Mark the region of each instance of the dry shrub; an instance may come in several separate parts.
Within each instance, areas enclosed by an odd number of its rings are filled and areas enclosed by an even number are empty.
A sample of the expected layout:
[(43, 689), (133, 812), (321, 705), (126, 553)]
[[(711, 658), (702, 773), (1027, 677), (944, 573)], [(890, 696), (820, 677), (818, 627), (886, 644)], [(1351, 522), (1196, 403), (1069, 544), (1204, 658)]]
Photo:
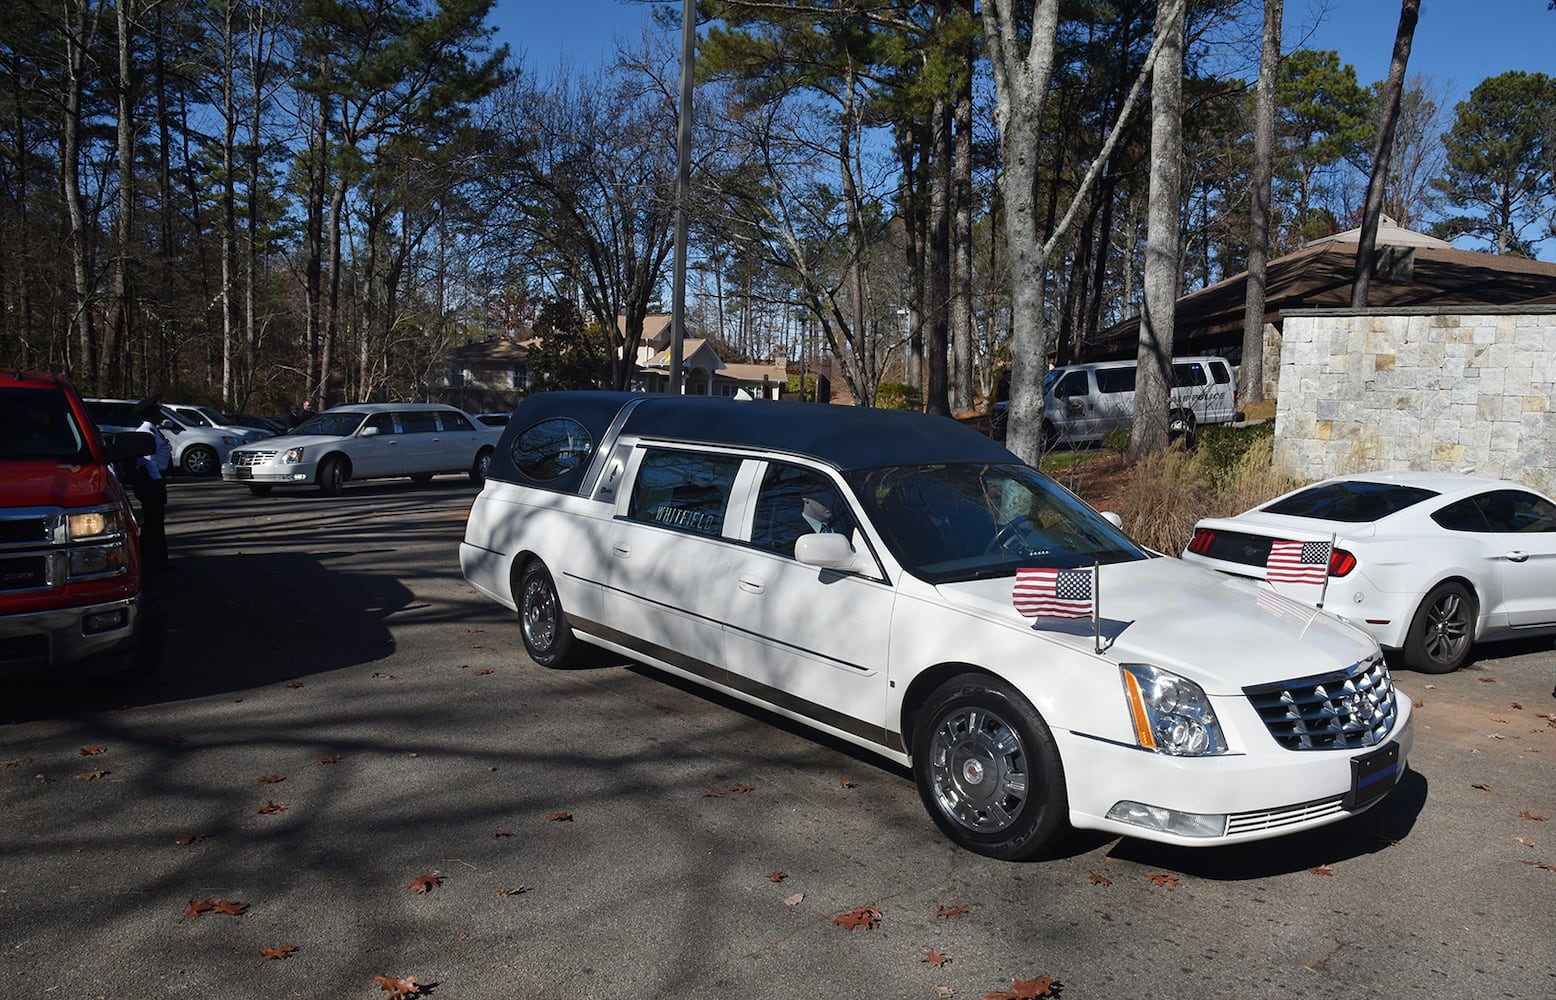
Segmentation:
[(1170, 449), (1136, 462), (1129, 480), (1118, 493), (1115, 506), (1130, 534), (1143, 545), (1172, 556), (1182, 552), (1192, 536), (1193, 528), (1199, 518), (1228, 516), (1239, 513), (1294, 488), (1298, 482), (1286, 471), (1274, 466), (1272, 441), (1264, 439), (1253, 442), (1228, 469), (1217, 469), (1204, 449), (1192, 452)]

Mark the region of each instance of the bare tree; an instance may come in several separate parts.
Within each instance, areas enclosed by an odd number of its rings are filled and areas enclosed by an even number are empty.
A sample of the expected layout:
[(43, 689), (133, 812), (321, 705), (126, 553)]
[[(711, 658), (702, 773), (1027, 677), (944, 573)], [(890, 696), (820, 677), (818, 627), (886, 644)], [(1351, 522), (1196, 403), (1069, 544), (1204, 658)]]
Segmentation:
[(1368, 185), (1365, 209), (1355, 264), (1351, 302), (1352, 309), (1367, 307), (1370, 277), (1376, 258), (1376, 237), (1399, 113), (1406, 69), (1420, 10), (1420, 0), (1402, 0), (1401, 14), (1382, 100), (1384, 109)]
[(1266, 289), (1275, 127), (1275, 85), (1280, 56), (1281, 29), (1284, 7), (1283, 0), (1265, 0), (1255, 128), (1255, 149), (1251, 192), (1249, 240), (1239, 395), (1245, 404), (1260, 404), (1264, 398), (1263, 356), (1266, 304)]
[(1160, 47), (1151, 86), (1151, 165), (1148, 201), (1148, 226), (1144, 283), (1145, 303), (1140, 325), (1134, 421), (1129, 452), (1133, 460), (1163, 450), (1168, 440), (1175, 311), (1180, 275), (1180, 192), (1183, 154), (1182, 89), (1184, 18), (1181, 4), (1170, 8), (1159, 8), (1155, 31)]

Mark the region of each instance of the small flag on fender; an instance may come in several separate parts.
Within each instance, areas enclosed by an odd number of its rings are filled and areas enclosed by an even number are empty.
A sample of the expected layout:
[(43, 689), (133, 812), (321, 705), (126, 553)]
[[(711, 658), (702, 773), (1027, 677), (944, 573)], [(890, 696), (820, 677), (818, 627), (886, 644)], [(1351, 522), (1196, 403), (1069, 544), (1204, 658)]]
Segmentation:
[(1083, 618), (1092, 616), (1094, 611), (1094, 572), (1093, 568), (1079, 569), (1054, 569), (1018, 568), (1014, 586), (1012, 601), (1018, 612), (1027, 617)]
[(1275, 540), (1272, 544), (1266, 564), (1266, 579), (1273, 583), (1322, 584), (1326, 582), (1333, 542)]

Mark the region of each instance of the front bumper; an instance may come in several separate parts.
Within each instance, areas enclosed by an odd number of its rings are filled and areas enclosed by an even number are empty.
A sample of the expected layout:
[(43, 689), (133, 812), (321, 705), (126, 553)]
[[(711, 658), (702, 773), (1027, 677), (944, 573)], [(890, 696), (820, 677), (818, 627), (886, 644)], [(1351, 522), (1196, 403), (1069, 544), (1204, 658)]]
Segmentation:
[(142, 600), (138, 597), (73, 607), (0, 616), (0, 676), (88, 677), (121, 672), (133, 667), (139, 654), (142, 624)]
[[(1387, 796), (1381, 795), (1354, 809), (1348, 805), (1355, 780), (1352, 763), (1392, 743), (1399, 749), (1390, 787), (1403, 778), (1413, 743), (1412, 700), (1401, 692), (1397, 699), (1397, 720), (1387, 739), (1374, 746), (1352, 750), (1285, 750), (1273, 744), (1248, 753), (1196, 758), (1172, 757), (1057, 730), (1053, 733), (1065, 764), (1072, 826), (1183, 846), (1212, 846), (1266, 839), (1330, 824), (1363, 812)], [(1213, 832), (1189, 836), (1109, 818), (1121, 803), (1133, 803), (1174, 814), (1220, 818), (1203, 824)]]
[(221, 474), (224, 482), (278, 485), (309, 485), (316, 481), (317, 463), (306, 462), (289, 465), (236, 466), (229, 462), (222, 465)]

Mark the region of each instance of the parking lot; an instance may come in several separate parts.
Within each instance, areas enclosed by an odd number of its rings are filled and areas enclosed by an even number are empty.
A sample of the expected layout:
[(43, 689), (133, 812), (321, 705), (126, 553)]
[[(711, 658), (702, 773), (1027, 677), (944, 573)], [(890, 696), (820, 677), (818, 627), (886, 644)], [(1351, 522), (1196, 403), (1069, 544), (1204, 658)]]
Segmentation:
[(1, 975), (12, 997), (383, 997), (375, 977), (412, 978), (439, 998), (986, 997), (1052, 994), (1067, 997), (1553, 997), (1556, 989), (1556, 656), (1551, 639), (1486, 647), (1466, 671), (1439, 677), (1400, 672), (1395, 681), (1417, 703), (1417, 739), (1407, 779), (1373, 812), (1319, 832), (1232, 849), (1200, 851), (1082, 836), (1053, 858), (1016, 866), (958, 850), (933, 828), (906, 773), (767, 715), (603, 653), (578, 670), (544, 671), (525, 660), (512, 616), (474, 592), (460, 577), (456, 549), (474, 489), (460, 476), (421, 486), (399, 481), (350, 486), (336, 499), (310, 491), (259, 497), (217, 482), (175, 482), (168, 530), (176, 571), (155, 581), (168, 623), (163, 670), (149, 682), (9, 690), (0, 713)]

